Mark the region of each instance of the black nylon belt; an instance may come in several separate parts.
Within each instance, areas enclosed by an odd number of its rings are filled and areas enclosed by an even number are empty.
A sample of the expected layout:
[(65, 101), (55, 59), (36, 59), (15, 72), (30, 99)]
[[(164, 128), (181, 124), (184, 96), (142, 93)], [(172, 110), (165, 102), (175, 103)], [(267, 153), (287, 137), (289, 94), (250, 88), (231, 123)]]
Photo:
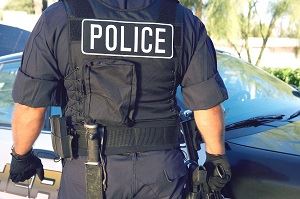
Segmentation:
[[(137, 128), (115, 127), (106, 127), (104, 146), (104, 154), (108, 155), (115, 154), (121, 154), (135, 152), (140, 152), (154, 150), (165, 150), (177, 148), (180, 146), (180, 140), (179, 142), (180, 134), (179, 127), (175, 126), (168, 127), (157, 127)], [(83, 128), (79, 127), (75, 129), (76, 134), (73, 139), (73, 146), (72, 144), (73, 151), (76, 154), (83, 156), (87, 156), (87, 141), (85, 137), (85, 132)]]

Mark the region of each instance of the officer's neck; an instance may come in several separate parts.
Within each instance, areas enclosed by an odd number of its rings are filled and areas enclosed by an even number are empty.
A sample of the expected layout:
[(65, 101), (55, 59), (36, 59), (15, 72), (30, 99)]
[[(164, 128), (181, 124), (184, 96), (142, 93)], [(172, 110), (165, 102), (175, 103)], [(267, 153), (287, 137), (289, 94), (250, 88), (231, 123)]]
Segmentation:
[(129, 9), (129, 10), (142, 8), (147, 6), (151, 4), (151, 3), (156, 0), (101, 0), (103, 1), (107, 4), (108, 4), (113, 7), (120, 9)]

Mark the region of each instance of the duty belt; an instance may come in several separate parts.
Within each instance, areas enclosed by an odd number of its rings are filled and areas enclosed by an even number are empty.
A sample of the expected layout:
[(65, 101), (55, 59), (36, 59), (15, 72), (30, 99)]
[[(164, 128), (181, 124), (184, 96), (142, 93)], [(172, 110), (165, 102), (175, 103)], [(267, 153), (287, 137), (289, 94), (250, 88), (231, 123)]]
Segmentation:
[[(154, 150), (164, 150), (178, 148), (180, 145), (180, 131), (178, 126), (170, 126), (166, 127), (146, 127), (142, 128), (124, 127), (105, 127), (104, 150), (104, 155), (121, 154), (135, 152), (142, 152)], [(72, 147), (74, 155), (87, 156), (87, 141), (85, 135), (85, 130), (81, 127), (76, 127), (73, 131), (73, 136)]]

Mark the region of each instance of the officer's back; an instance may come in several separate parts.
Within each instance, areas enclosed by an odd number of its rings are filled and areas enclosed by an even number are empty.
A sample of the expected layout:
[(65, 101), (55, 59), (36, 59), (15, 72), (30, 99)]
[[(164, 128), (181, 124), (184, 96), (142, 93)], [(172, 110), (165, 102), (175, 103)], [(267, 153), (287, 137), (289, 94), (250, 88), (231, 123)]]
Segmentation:
[[(215, 51), (202, 23), (192, 12), (174, 0), (146, 0), (142, 1), (126, 0), (64, 0), (50, 6), (43, 14), (32, 33), (24, 53), (23, 62), (18, 74), (13, 93), (14, 102), (30, 107), (45, 107), (51, 105), (61, 105), (67, 132), (72, 139), (67, 142), (72, 153), (71, 157), (65, 157), (59, 198), (82, 198), (91, 197), (90, 193), (104, 193), (107, 198), (182, 198), (188, 169), (184, 164), (184, 157), (180, 149), (179, 109), (176, 103), (176, 88), (181, 84), (186, 106), (192, 110), (209, 110), (216, 107), (215, 117), (222, 122), (219, 104), (227, 98), (227, 92), (217, 70)], [(92, 164), (89, 159), (92, 151), (90, 147), (91, 139), (96, 137), (100, 142), (99, 161)], [(39, 132), (38, 124), (32, 131), (35, 136), (24, 139), (25, 148), (30, 149), (30, 145)], [(208, 130), (218, 133), (215, 141), (219, 143), (222, 130), (217, 124), (215, 129)], [(216, 147), (219, 150), (211, 151), (219, 155), (224, 153), (223, 147)], [(90, 136), (92, 132), (101, 132), (99, 136)], [(98, 131), (90, 130), (96, 124)], [(203, 132), (209, 131), (204, 127)], [(101, 165), (100, 170), (96, 165)]]

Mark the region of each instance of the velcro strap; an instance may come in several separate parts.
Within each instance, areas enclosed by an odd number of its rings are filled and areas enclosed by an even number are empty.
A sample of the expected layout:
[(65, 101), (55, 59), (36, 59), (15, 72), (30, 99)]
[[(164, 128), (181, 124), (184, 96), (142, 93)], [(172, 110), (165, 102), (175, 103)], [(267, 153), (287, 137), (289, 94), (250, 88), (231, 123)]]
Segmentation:
[(176, 19), (176, 12), (178, 1), (176, 0), (161, 0), (160, 10), (159, 17), (157, 21), (159, 23), (163, 23), (174, 24)]
[[(104, 154), (108, 155), (111, 154), (119, 154), (135, 152), (139, 152), (155, 150), (164, 150), (178, 148), (180, 145), (180, 134), (179, 127), (175, 126), (168, 127), (153, 127), (137, 128), (115, 127), (107, 127), (106, 130), (105, 135)], [(85, 138), (85, 132), (82, 130), (76, 129), (77, 136), (73, 136), (78, 140), (73, 145), (73, 151), (78, 152), (78, 155), (87, 155), (87, 142)]]
[(81, 39), (82, 28), (81, 25), (82, 20), (80, 19), (71, 19), (69, 20), (70, 32), (70, 40), (73, 41), (80, 41)]
[[(176, 16), (177, 12), (176, 13), (178, 2), (179, 4), (178, 0), (161, 0), (160, 10), (159, 17), (157, 21), (159, 23), (175, 24), (176, 20)], [(174, 25), (174, 46), (181, 46), (181, 40), (182, 30), (181, 26), (177, 25)]]

